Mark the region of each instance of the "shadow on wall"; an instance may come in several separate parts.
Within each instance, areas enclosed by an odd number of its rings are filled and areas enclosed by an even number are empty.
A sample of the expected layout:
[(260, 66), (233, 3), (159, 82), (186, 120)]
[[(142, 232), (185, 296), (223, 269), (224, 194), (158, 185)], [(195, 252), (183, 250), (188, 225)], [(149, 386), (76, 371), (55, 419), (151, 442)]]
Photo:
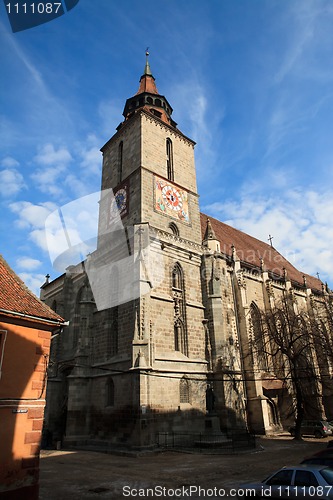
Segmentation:
[[(46, 360), (43, 355), (41, 344), (34, 342), (33, 338), (38, 336), (36, 330), (19, 325), (15, 325), (2, 322), (0, 326), (0, 331), (2, 338), (2, 352), (0, 352), (0, 362), (2, 358), (0, 385), (0, 464), (0, 500), (15, 500), (33, 500), (38, 499), (39, 479), (39, 455), (41, 431), (43, 425), (44, 403), (44, 388), (46, 380)], [(40, 332), (41, 336), (48, 340), (49, 332)]]
[[(91, 407), (89, 411), (90, 427), (90, 433), (78, 440), (74, 437), (67, 436), (64, 440), (64, 445), (70, 445), (80, 447), (87, 445), (95, 446), (99, 449), (105, 449), (109, 447), (140, 448), (153, 448), (157, 446), (165, 446), (170, 447), (170, 443), (174, 441), (175, 436), (180, 447), (197, 446), (197, 442), (204, 443), (209, 447), (230, 441), (237, 434), (248, 435), (244, 421), (238, 423), (238, 428), (221, 429), (220, 418), (217, 413), (207, 413), (193, 409), (184, 409), (184, 405), (173, 411), (161, 411), (145, 406), (140, 409), (129, 405), (107, 413), (95, 407)], [(85, 416), (81, 414), (82, 419)]]

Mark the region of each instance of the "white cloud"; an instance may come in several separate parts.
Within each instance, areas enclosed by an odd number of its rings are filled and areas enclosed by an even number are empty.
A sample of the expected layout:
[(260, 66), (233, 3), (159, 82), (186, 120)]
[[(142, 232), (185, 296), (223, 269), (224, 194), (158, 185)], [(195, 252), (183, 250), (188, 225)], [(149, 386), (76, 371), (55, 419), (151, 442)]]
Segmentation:
[(62, 194), (63, 190), (61, 181), (67, 170), (68, 165), (73, 159), (69, 151), (64, 147), (60, 147), (57, 151), (52, 144), (47, 144), (42, 147), (34, 158), (34, 162), (42, 167), (35, 171), (31, 176), (32, 179), (43, 193), (49, 194), (53, 196), (58, 196)]
[(239, 201), (235, 201), (224, 203), (215, 203), (203, 207), (203, 211), (207, 212), (233, 226), (267, 243), (269, 235), (273, 235), (273, 246), (297, 267), (301, 271), (314, 275), (319, 272), (322, 280), (333, 283), (333, 271), (332, 267), (333, 255), (332, 245), (333, 241), (333, 229), (331, 223), (333, 216), (333, 193), (327, 192), (321, 194), (313, 191), (289, 191), (278, 197), (265, 198), (258, 196), (244, 197)]
[(14, 168), (19, 166), (19, 162), (15, 159), (9, 156), (6, 157), (2, 159), (0, 163), (1, 166), (7, 168)]
[(31, 178), (37, 185), (42, 192), (55, 196), (61, 195), (63, 191), (61, 180), (63, 175), (66, 170), (66, 166), (60, 165), (56, 167), (52, 167), (44, 169), (37, 170), (34, 174), (31, 175)]
[(102, 156), (99, 147), (94, 146), (82, 152), (81, 157), (82, 155), (81, 168), (85, 170), (85, 174), (100, 174), (102, 161)]
[(18, 170), (14, 169), (7, 169), (0, 171), (0, 194), (4, 197), (8, 198), (17, 194), (25, 187), (24, 178)]
[(70, 152), (64, 147), (60, 147), (57, 151), (52, 144), (45, 144), (40, 150), (38, 154), (34, 157), (34, 161), (38, 164), (44, 166), (51, 166), (64, 164), (68, 164), (72, 159)]
[(47, 217), (50, 213), (56, 209), (56, 205), (50, 202), (42, 203), (38, 205), (34, 205), (33, 203), (26, 201), (22, 201), (20, 202), (16, 202), (9, 205), (10, 210), (14, 213), (18, 215), (17, 225), (21, 228), (39, 229), (44, 228), (45, 221)]
[(18, 275), (21, 279), (32, 292), (38, 297), (40, 296), (40, 288), (45, 281), (45, 275), (41, 274), (34, 274), (26, 272), (23, 272), (18, 274)]
[(27, 270), (28, 271), (32, 271), (36, 269), (41, 266), (42, 262), (40, 260), (31, 258), (29, 257), (21, 257), (17, 259), (16, 264), (18, 268)]

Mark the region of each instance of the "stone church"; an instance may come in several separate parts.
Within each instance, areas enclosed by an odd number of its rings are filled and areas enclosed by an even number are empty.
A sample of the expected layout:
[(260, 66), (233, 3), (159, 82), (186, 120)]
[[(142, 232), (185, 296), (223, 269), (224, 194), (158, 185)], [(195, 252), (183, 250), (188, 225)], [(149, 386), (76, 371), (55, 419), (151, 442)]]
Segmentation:
[[(208, 414), (214, 415), (214, 431), (221, 432), (241, 428), (258, 433), (269, 433), (281, 429), (290, 417), (284, 415), (284, 392), (289, 391), (272, 371), (255, 356), (249, 356), (252, 341), (256, 341), (259, 310), (265, 310), (278, 297), (288, 295), (308, 309), (317, 304), (324, 308), (331, 296), (320, 280), (299, 271), (271, 246), (200, 212), (194, 157), (195, 142), (181, 132), (172, 118), (172, 107), (166, 98), (158, 92), (147, 55), (146, 65), (136, 93), (126, 101), (121, 122), (115, 133), (101, 149), (103, 158), (97, 249), (82, 262), (68, 267), (65, 274), (42, 286), (41, 298), (70, 323), (53, 341), (49, 369), (46, 418), (48, 429), (58, 439), (73, 445), (98, 440), (112, 444), (139, 447), (154, 445), (160, 433), (181, 432), (206, 432)], [(318, 410), (318, 417), (333, 416), (333, 409), (323, 403)]]

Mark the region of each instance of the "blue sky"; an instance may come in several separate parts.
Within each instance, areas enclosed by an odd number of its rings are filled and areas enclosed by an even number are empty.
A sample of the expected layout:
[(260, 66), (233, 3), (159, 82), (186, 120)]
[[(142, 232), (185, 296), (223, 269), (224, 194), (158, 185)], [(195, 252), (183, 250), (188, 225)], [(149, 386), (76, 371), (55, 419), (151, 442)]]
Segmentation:
[(160, 93), (166, 96), (174, 110), (173, 117), (182, 131), (197, 142), (196, 160), (201, 210), (265, 241), (271, 233), (274, 246), (302, 271), (316, 275), (333, 287), (332, 259), (333, 227), (333, 144), (332, 129), (333, 107), (333, 4), (331, 0), (288, 0), (152, 0), (144, 1), (80, 0), (79, 4), (64, 16), (36, 28), (12, 34), (3, 3), (0, 7), (0, 53), (1, 61), (0, 156), (1, 252), (10, 265), (36, 293), (46, 274), (56, 277), (46, 248), (44, 229), (45, 219), (55, 208), (100, 189), (101, 159), (100, 148), (114, 133), (121, 120), (125, 100), (136, 92), (145, 61), (145, 48), (150, 46), (150, 63)]

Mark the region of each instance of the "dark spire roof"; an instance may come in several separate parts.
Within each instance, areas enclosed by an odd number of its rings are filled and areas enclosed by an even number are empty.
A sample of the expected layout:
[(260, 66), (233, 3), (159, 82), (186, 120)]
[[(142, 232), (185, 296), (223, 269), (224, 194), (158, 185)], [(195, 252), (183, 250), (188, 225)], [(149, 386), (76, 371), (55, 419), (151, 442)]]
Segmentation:
[(207, 240), (215, 240), (217, 239), (213, 228), (212, 227), (211, 223), (209, 218), (207, 218), (207, 223), (206, 230), (204, 236), (204, 241)]
[(171, 118), (173, 110), (165, 97), (159, 94), (158, 90), (155, 83), (155, 79), (152, 73), (149, 62), (149, 53), (147, 49), (146, 54), (146, 62), (143, 74), (140, 79), (139, 89), (134, 96), (127, 99), (124, 109), (123, 114), (125, 121), (132, 117), (137, 111), (143, 109), (176, 129), (177, 125)]

